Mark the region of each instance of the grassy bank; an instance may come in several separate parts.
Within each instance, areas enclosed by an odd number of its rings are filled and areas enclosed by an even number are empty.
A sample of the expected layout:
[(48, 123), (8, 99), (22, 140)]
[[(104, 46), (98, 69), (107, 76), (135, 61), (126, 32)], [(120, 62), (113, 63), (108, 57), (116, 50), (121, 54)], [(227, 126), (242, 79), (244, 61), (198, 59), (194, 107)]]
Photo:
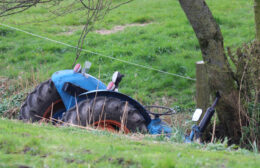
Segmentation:
[(260, 167), (260, 155), (252, 153), (248, 151), (239, 149), (235, 151), (220, 144), (210, 145), (205, 146), (197, 144), (181, 144), (175, 143), (169, 140), (160, 141), (158, 138), (146, 136), (138, 136), (130, 135), (128, 136), (97, 131), (91, 131), (75, 128), (55, 127), (46, 125), (30, 124), (26, 124), (16, 121), (0, 119), (0, 167), (17, 167), (21, 166), (36, 167), (148, 167), (146, 168), (155, 167), (232, 167), (236, 168), (253, 167)]

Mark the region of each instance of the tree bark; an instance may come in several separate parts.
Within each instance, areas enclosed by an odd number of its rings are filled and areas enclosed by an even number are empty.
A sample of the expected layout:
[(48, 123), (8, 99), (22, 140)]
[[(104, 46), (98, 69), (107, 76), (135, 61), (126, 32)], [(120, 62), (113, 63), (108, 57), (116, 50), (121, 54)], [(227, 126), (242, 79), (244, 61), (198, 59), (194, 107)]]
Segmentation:
[(241, 135), (241, 127), (240, 121), (243, 121), (242, 116), (239, 111), (238, 101), (239, 93), (228, 62), (224, 52), (223, 39), (222, 34), (220, 28), (214, 19), (212, 14), (205, 1), (203, 0), (179, 0), (180, 4), (193, 28), (199, 42), (202, 54), (203, 59), (206, 64), (211, 91), (214, 92), (219, 91), (221, 95), (221, 98), (217, 107), (217, 111), (221, 126), (223, 129), (223, 135), (231, 138), (231, 143), (238, 143), (240, 139)]
[[(255, 38), (257, 42), (257, 44), (260, 44), (260, 0), (255, 0), (254, 3), (254, 9), (255, 19), (255, 23), (256, 37)], [(260, 103), (260, 82), (258, 82), (257, 90), (258, 92), (258, 103)], [(260, 79), (260, 78), (258, 79), (259, 81)]]
[(255, 20), (256, 37), (256, 39), (259, 43), (260, 41), (260, 0), (255, 0), (254, 6)]

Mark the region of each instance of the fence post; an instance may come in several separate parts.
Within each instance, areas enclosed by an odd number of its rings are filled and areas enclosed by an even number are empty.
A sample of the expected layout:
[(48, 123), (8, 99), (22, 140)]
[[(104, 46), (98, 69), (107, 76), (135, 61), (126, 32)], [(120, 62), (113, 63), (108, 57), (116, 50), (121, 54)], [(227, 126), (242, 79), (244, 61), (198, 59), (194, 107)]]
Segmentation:
[(196, 62), (196, 107), (202, 109), (203, 113), (204, 114), (209, 106), (210, 104), (210, 89), (208, 83), (208, 78), (206, 70), (206, 67), (204, 61), (200, 61)]

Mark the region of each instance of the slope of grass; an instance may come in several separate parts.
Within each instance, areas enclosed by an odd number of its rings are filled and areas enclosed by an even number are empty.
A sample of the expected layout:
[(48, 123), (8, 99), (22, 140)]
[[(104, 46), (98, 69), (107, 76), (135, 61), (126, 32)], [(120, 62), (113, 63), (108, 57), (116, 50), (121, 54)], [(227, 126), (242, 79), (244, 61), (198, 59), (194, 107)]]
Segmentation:
[(212, 146), (204, 146), (197, 144), (180, 144), (169, 141), (159, 141), (154, 138), (130, 136), (125, 136), (106, 132), (94, 131), (89, 131), (75, 128), (55, 127), (46, 125), (30, 124), (26, 124), (16, 121), (12, 121), (4, 119), (0, 119), (0, 167), (20, 167), (24, 166), (41, 168), (39, 167), (148, 167), (190, 167), (194, 168), (199, 167), (232, 167), (237, 168), (254, 167), (256, 168), (260, 166), (260, 155), (252, 153), (248, 151), (240, 149), (236, 151), (226, 148), (219, 148)]
[[(117, 25), (122, 25), (134, 23), (151, 23), (143, 27), (130, 27), (121, 32), (108, 35), (101, 35), (91, 31), (87, 37), (84, 48), (99, 53), (135, 63), (153, 67), (165, 71), (195, 78), (195, 62), (202, 59), (198, 42), (193, 31), (180, 6), (178, 1), (166, 0), (138, 0), (111, 11), (104, 20), (96, 23), (95, 30), (102, 29), (111, 29)], [(0, 26), (0, 75), (12, 79), (20, 78), (25, 80), (32, 79), (33, 74), (41, 81), (50, 78), (51, 74), (57, 70), (70, 68), (75, 57), (75, 50), (70, 48), (34, 37)], [(117, 70), (126, 75), (121, 84), (121, 91), (137, 99), (145, 104), (161, 102), (163, 97), (168, 100), (170, 105), (178, 105), (187, 108), (193, 107), (195, 94), (194, 81), (184, 79), (171, 76), (125, 64), (96, 55), (83, 52), (78, 62), (82, 63), (86, 60), (92, 61), (93, 65), (90, 73), (95, 76), (100, 76), (100, 79), (106, 83), (110, 80), (112, 73)], [(76, 46), (81, 32), (79, 28), (71, 35), (66, 34), (72, 26), (79, 27), (84, 23), (84, 14), (79, 12), (60, 17), (44, 22), (40, 21), (49, 17), (48, 9), (38, 6), (26, 12), (15, 15), (2, 19), (1, 23), (7, 24), (34, 33), (67, 43)], [(208, 3), (217, 21), (221, 27), (225, 41), (225, 46), (237, 47), (243, 43), (251, 41), (254, 37), (253, 4), (252, 0), (247, 1), (243, 0), (207, 0)]]

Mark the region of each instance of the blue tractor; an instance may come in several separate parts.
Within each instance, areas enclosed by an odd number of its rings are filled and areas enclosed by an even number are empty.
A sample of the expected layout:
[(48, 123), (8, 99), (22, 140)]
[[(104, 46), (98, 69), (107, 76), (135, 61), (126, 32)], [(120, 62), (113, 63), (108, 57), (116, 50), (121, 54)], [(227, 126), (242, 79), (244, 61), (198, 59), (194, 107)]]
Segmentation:
[[(120, 74), (119, 72), (115, 72), (112, 77), (112, 81), (107, 86), (99, 80), (87, 73), (92, 63), (86, 61), (84, 68), (81, 68), (81, 64), (77, 64), (73, 70), (63, 70), (54, 73), (50, 79), (38, 85), (27, 97), (23, 105), (21, 106), (20, 115), (21, 120), (34, 122), (50, 118), (54, 121), (60, 121), (64, 123), (83, 126), (91, 126), (105, 129), (111, 131), (122, 131), (126, 133), (132, 133), (137, 132), (155, 134), (159, 134), (163, 133), (167, 135), (171, 135), (171, 127), (160, 119), (160, 115), (170, 115), (176, 112), (173, 109), (165, 107), (155, 106), (144, 106), (132, 98), (122, 93), (118, 92), (118, 86), (124, 75)], [(186, 138), (192, 142), (194, 135), (199, 135), (201, 128), (194, 127), (193, 131), (193, 135)], [(162, 108), (166, 111), (163, 113), (155, 113), (151, 112), (151, 108)], [(205, 121), (208, 122), (212, 115)], [(211, 110), (214, 114), (214, 106)], [(203, 129), (208, 125), (204, 124)], [(153, 114), (154, 118), (150, 118)]]

